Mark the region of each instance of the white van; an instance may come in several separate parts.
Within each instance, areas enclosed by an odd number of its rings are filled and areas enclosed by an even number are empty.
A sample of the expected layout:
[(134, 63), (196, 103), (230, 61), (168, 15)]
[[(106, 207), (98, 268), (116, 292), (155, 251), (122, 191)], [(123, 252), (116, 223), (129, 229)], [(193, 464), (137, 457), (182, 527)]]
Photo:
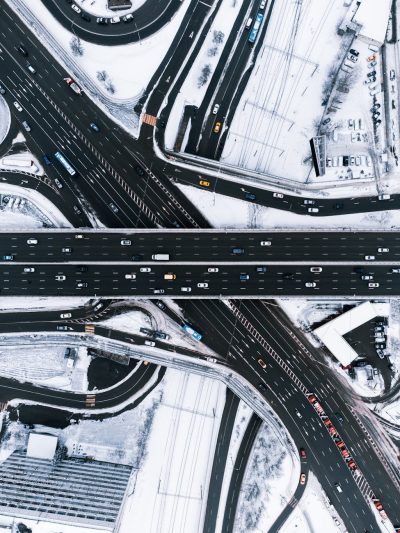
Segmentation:
[(170, 257), (169, 254), (157, 253), (159, 254), (153, 254), (152, 256), (152, 260), (161, 261), (169, 261)]
[(389, 200), (391, 197), (391, 195), (389, 194), (382, 194), (378, 196), (378, 200)]

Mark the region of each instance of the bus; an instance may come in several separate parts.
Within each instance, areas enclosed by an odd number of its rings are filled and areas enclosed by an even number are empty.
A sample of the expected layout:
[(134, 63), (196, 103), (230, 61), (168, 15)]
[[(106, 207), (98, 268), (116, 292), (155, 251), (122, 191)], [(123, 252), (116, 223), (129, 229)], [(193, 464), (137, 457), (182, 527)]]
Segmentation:
[(73, 176), (76, 174), (76, 171), (68, 161), (62, 153), (58, 151), (58, 152), (55, 153), (56, 160), (57, 159), (72, 177)]
[(258, 13), (254, 24), (249, 36), (249, 41), (250, 43), (254, 43), (256, 39), (259, 29), (263, 20), (263, 15), (262, 13)]
[(185, 332), (189, 333), (195, 340), (199, 341), (202, 339), (202, 335), (194, 330), (189, 324), (184, 323), (182, 326)]

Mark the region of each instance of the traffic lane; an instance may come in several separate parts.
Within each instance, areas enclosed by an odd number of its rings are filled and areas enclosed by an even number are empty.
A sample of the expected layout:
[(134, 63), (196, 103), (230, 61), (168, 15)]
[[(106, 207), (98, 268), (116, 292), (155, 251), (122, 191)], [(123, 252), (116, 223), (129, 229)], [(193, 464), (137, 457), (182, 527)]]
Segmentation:
[[(153, 254), (169, 254), (169, 261), (190, 262), (202, 261), (211, 264), (216, 261), (236, 262), (265, 261), (293, 262), (305, 260), (309, 263), (330, 262), (350, 261), (364, 262), (366, 269), (373, 268), (376, 262), (400, 262), (400, 233), (396, 232), (377, 233), (331, 232), (295, 233), (271, 232), (212, 232), (158, 231), (146, 232), (123, 230), (117, 233), (92, 232), (85, 230), (74, 232), (45, 231), (0, 232), (0, 245), (2, 250), (14, 251), (20, 261), (34, 258), (38, 261), (54, 260), (95, 261), (113, 260), (118, 261), (122, 260), (131, 261), (133, 257), (141, 261), (152, 261)], [(72, 248), (67, 256), (61, 249), (65, 247)], [(28, 239), (36, 239), (37, 243), (28, 243)]]
[(323, 272), (317, 275), (311, 275), (309, 265), (294, 265), (290, 266), (268, 265), (265, 272), (257, 272), (258, 266), (228, 265), (218, 266), (218, 272), (209, 272), (204, 265), (185, 265), (155, 264), (143, 266), (137, 263), (127, 264), (91, 264), (75, 265), (70, 263), (52, 264), (34, 263), (32, 260), (26, 263), (6, 262), (0, 263), (0, 290), (3, 296), (22, 295), (41, 295), (108, 296), (142, 296), (167, 297), (174, 296), (185, 297), (200, 296), (204, 298), (221, 295), (252, 295), (256, 296), (273, 295), (302, 295), (318, 297), (326, 295), (340, 295), (375, 296), (400, 294), (400, 275), (393, 275), (387, 265), (375, 265), (373, 272), (373, 282), (362, 280), (360, 275), (354, 271), (352, 266), (343, 265), (325, 266)]

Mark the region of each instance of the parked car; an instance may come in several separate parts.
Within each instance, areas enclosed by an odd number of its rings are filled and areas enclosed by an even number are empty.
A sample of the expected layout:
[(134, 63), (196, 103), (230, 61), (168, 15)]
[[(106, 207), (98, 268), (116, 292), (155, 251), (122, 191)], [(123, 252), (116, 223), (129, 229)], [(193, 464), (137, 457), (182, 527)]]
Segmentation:
[(60, 316), (60, 318), (67, 319), (67, 318), (71, 318), (72, 316), (72, 314), (70, 313), (61, 313)]

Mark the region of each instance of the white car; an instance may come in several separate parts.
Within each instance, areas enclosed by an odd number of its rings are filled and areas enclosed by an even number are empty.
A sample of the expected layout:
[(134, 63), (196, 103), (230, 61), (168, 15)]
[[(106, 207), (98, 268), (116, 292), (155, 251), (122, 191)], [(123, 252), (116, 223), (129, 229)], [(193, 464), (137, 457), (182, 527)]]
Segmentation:
[(319, 212), (319, 208), (311, 208), (311, 207), (307, 209), (308, 213), (317, 213)]
[(35, 238), (30, 238), (27, 240), (27, 244), (30, 245), (34, 245), (38, 244), (38, 240)]
[(140, 270), (140, 272), (147, 273), (151, 272), (151, 268), (149, 267), (141, 267)]
[(272, 242), (270, 241), (261, 241), (260, 244), (262, 246), (271, 246)]
[(114, 17), (110, 19), (110, 23), (113, 24), (119, 23), (121, 20), (121, 18), (117, 16)]
[(66, 280), (66, 276), (64, 275), (56, 275), (55, 278), (56, 281), (64, 281)]
[(103, 306), (103, 304), (101, 303), (99, 303), (94, 307), (94, 311), (96, 311), (100, 310)]
[(310, 288), (315, 288), (317, 286), (316, 282), (306, 282), (305, 285), (305, 287)]
[(216, 115), (220, 107), (220, 105), (219, 104), (215, 104), (215, 105), (212, 112), (213, 115)]
[(77, 288), (86, 288), (88, 286), (87, 282), (78, 282), (77, 284)]
[(208, 288), (208, 283), (200, 282), (202, 283), (198, 283), (197, 286), (199, 288)]
[(14, 101), (13, 104), (19, 112), (23, 112), (21, 111), (23, 110), (20, 104), (16, 101)]
[(211, 363), (216, 363), (217, 361), (217, 359), (213, 357), (207, 357), (206, 360)]
[(65, 247), (61, 249), (62, 253), (70, 253), (72, 252), (72, 248), (68, 247)]
[(301, 413), (297, 410), (299, 409), (295, 409), (295, 412), (297, 416), (301, 419), (302, 417)]
[(132, 242), (131, 244), (131, 240), (127, 239), (122, 239), (121, 241), (121, 245), (124, 246), (131, 246)]
[(318, 273), (322, 272), (322, 267), (310, 267), (310, 272), (313, 273)]
[(370, 282), (369, 284), (368, 282), (368, 287), (371, 288), (377, 288), (379, 287), (379, 283), (375, 282)]
[(191, 292), (192, 288), (191, 290), (191, 287), (181, 287), (181, 292)]
[(61, 313), (60, 316), (60, 318), (67, 319), (67, 318), (71, 318), (72, 316), (72, 314), (70, 313)]
[(368, 261), (372, 261), (375, 260), (375, 256), (366, 255), (365, 257), (364, 255), (364, 260)]
[(82, 239), (83, 238), (83, 234), (76, 234), (75, 237), (77, 239)]
[(217, 273), (219, 272), (219, 268), (217, 267), (210, 267), (207, 269), (208, 273)]
[(80, 12), (81, 14), (81, 10), (77, 5), (73, 4), (72, 3), (71, 7), (75, 12), (79, 14)]
[(379, 253), (384, 253), (389, 252), (389, 248), (387, 248), (379, 247), (378, 250)]
[(25, 267), (23, 271), (25, 272), (23, 273), (31, 273), (35, 272), (35, 268), (33, 267)]
[(129, 274), (125, 274), (125, 279), (129, 279), (134, 280), (136, 279), (136, 274), (132, 273), (127, 273)]
[(145, 339), (144, 344), (147, 346), (154, 347), (156, 345), (154, 341), (146, 340)]
[(284, 198), (284, 195), (282, 193), (274, 192), (273, 195), (274, 198), (280, 198), (280, 199)]

